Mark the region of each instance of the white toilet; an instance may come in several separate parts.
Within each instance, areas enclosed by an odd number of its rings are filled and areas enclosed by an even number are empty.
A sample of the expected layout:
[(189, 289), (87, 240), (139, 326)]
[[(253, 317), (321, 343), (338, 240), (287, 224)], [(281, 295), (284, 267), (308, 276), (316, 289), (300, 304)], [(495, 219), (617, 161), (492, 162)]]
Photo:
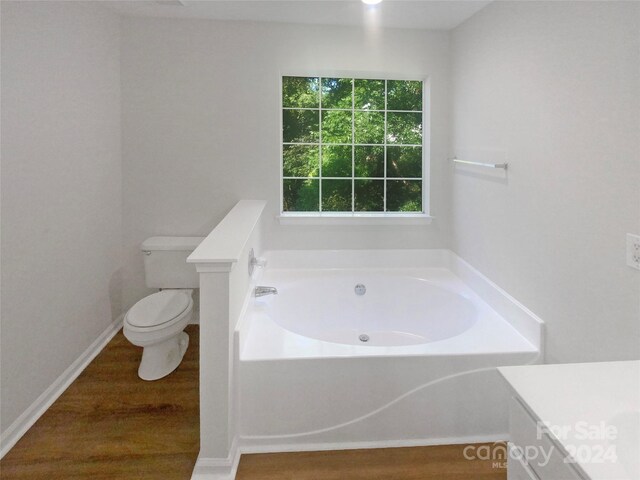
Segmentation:
[(205, 237), (151, 237), (143, 242), (142, 249), (144, 255), (145, 277), (147, 287), (161, 289), (161, 291), (151, 294), (137, 302), (125, 315), (123, 330), (125, 337), (134, 345), (143, 347), (143, 355), (138, 371), (139, 377), (144, 380), (157, 380), (169, 374), (178, 367), (188, 347), (189, 337), (183, 330), (192, 318), (193, 306), (192, 292), (199, 286), (199, 278), (194, 266), (186, 263), (186, 259)]

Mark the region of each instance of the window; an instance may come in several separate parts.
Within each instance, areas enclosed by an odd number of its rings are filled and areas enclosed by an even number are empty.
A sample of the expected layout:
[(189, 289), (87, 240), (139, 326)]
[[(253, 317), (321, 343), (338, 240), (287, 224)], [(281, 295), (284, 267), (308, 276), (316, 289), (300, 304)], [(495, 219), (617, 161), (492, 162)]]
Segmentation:
[(332, 212), (338, 214), (390, 214), (423, 213), (423, 82), (414, 80), (397, 80), (284, 76), (282, 80), (282, 209), (284, 213), (307, 212)]

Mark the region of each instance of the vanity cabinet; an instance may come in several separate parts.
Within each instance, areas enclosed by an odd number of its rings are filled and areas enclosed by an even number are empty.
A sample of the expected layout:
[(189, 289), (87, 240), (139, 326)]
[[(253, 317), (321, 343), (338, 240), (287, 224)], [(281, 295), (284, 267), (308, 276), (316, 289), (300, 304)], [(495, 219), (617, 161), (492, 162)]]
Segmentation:
[(509, 447), (509, 454), (507, 464), (507, 476), (508, 480), (541, 480), (531, 468), (526, 461), (522, 459), (522, 452), (514, 445), (510, 442)]
[(572, 463), (564, 460), (568, 457), (563, 450), (551, 436), (546, 433), (543, 425), (535, 415), (527, 408), (519, 397), (513, 396), (510, 402), (510, 434), (508, 468), (508, 480), (585, 480), (574, 467)]
[(515, 366), (499, 367), (498, 370), (508, 384), (510, 399), (510, 436), (507, 480), (640, 480), (640, 379), (640, 361), (609, 362)]

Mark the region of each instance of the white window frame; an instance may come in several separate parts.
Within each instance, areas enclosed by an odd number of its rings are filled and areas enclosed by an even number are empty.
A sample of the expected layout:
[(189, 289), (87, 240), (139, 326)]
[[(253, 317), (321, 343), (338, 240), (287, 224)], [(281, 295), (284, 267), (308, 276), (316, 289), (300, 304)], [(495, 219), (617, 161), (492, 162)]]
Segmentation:
[[(430, 150), (431, 138), (430, 117), (431, 105), (429, 76), (419, 75), (410, 76), (398, 74), (363, 72), (306, 72), (280, 72), (279, 76), (278, 111), (280, 167), (279, 174), (280, 206), (278, 220), (282, 225), (348, 225), (352, 224), (365, 225), (418, 225), (431, 223), (433, 218), (430, 214)], [(395, 80), (422, 81), (422, 123), (423, 127), (422, 138), (422, 212), (284, 212), (283, 183), (284, 178), (283, 149), (283, 124), (282, 79), (289, 76), (300, 77), (373, 79), (386, 81)], [(384, 197), (386, 205), (386, 149), (385, 147), (385, 186)], [(386, 131), (386, 113), (390, 111), (385, 109), (385, 138), (383, 146), (387, 146)], [(323, 178), (321, 174), (318, 178), (321, 197), (321, 179), (332, 179), (333, 177)], [(353, 183), (358, 177), (353, 176), (339, 179), (351, 179)], [(353, 109), (330, 109), (335, 110), (353, 111)], [(319, 107), (311, 109), (321, 111), (321, 102)], [(350, 145), (354, 145), (355, 139), (352, 134), (352, 141)], [(354, 201), (352, 186), (352, 202)], [(319, 166), (321, 170), (321, 157)]]

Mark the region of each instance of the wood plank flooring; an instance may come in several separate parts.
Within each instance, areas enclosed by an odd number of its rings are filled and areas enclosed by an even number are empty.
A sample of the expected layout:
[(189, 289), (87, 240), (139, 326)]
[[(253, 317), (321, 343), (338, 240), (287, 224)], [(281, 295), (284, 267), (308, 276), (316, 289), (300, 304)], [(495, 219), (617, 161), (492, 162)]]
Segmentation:
[[(0, 480), (78, 479), (105, 480), (129, 479), (189, 480), (199, 450), (198, 407), (198, 326), (188, 326), (186, 330), (190, 337), (190, 346), (181, 365), (174, 373), (157, 382), (143, 382), (136, 375), (142, 349), (132, 346), (120, 332), (67, 390), (0, 462)], [(437, 480), (503, 480), (507, 477), (505, 468), (493, 468), (492, 461), (468, 461), (463, 456), (463, 446), (452, 446), (242, 455), (236, 480)]]
[(198, 326), (188, 326), (186, 330), (190, 337), (190, 345), (180, 366), (171, 375), (154, 382), (144, 382), (138, 378), (137, 371), (142, 349), (131, 345), (120, 332), (4, 458), (0, 462), (0, 476), (1, 480), (80, 479), (104, 480), (125, 479), (145, 479), (182, 480), (189, 479), (199, 450)]
[(466, 460), (463, 455), (464, 445), (448, 445), (443, 446), (314, 452), (242, 455), (236, 480), (506, 480), (506, 468), (494, 468), (492, 461)]

